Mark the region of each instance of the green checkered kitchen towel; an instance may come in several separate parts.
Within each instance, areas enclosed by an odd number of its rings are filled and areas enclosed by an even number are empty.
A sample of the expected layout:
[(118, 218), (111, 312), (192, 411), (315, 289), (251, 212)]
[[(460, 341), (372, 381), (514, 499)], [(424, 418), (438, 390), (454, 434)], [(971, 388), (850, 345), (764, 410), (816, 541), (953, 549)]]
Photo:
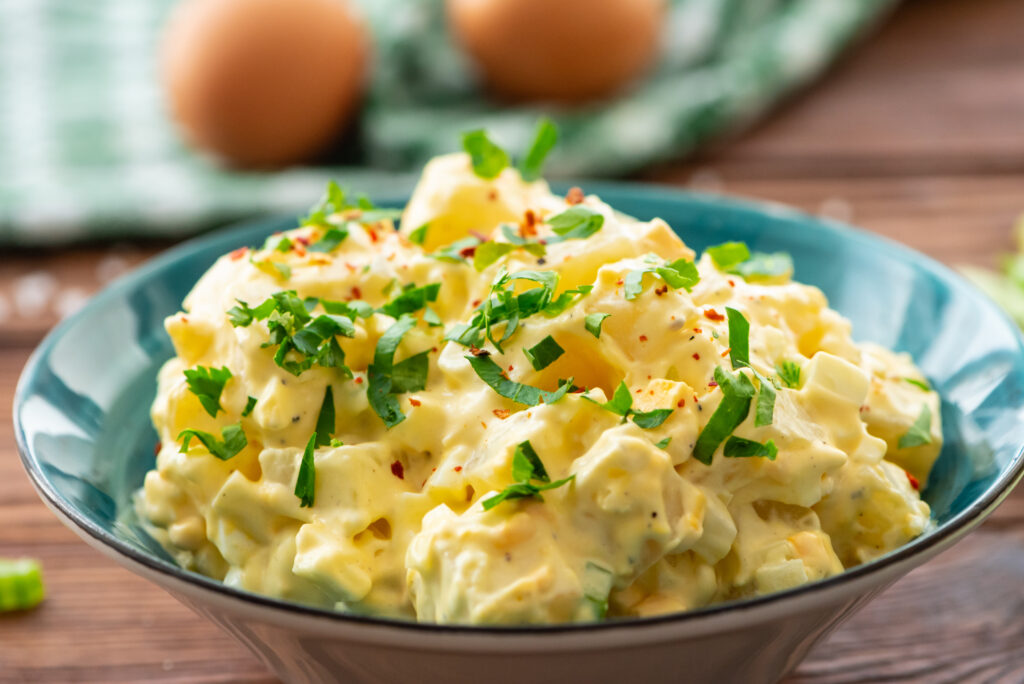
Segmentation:
[[(227, 220), (270, 211), (296, 211), (312, 203), (328, 177), (370, 193), (412, 186), (412, 171), (430, 156), (457, 148), (459, 132), (484, 125), (513, 150), (525, 146), (543, 109), (533, 106), (499, 108), (484, 97), (470, 67), (446, 34), (442, 0), (359, 0), (373, 28), (377, 51), (374, 78), (360, 128), (361, 166), (295, 168), (278, 172), (229, 172), (183, 147), (168, 118), (157, 78), (156, 39), (175, 0), (0, 0), (0, 244), (47, 245), (118, 236), (183, 236)], [(893, 5), (896, 0), (672, 0), (657, 70), (620, 99), (575, 110), (546, 111), (559, 124), (563, 137), (548, 166), (552, 176), (609, 176), (627, 173), (655, 161), (682, 156), (715, 134), (752, 121), (786, 93), (817, 75), (850, 40)]]

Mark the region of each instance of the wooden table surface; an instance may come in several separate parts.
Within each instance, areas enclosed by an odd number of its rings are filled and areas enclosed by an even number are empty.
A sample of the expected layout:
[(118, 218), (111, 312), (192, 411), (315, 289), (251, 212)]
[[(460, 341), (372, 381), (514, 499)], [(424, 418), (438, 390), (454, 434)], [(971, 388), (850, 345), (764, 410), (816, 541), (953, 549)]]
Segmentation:
[[(819, 84), (787, 103), (768, 121), (688, 163), (663, 166), (644, 175), (647, 180), (778, 201), (853, 222), (906, 243), (948, 263), (992, 264), (999, 251), (1010, 248), (1010, 225), (1024, 209), (1024, 3), (1019, 0), (916, 0), (901, 7), (890, 22), (868, 37)], [(0, 472), (0, 556), (31, 556), (42, 560), (50, 598), (35, 611), (0, 617), (0, 682), (51, 681), (265, 682), (273, 680), (246, 651), (156, 588), (98, 555), (67, 530), (42, 506), (21, 470), (14, 444), (9, 408), (17, 378), (31, 350), (50, 326), (109, 280), (165, 246), (146, 243), (38, 253), (5, 252), (0, 258), (0, 406)], [(812, 653), (791, 680), (802, 684), (874, 681), (1024, 682), (1024, 490), (1012, 496), (980, 530), (944, 555), (909, 575), (852, 619)]]

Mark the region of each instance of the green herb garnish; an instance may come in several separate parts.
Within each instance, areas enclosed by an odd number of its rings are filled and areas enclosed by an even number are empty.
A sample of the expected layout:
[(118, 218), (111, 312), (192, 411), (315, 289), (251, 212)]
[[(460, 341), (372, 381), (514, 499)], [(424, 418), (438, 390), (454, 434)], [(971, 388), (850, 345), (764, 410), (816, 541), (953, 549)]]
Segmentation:
[(664, 438), (656, 443), (655, 446), (660, 449), (663, 449), (667, 448), (672, 440), (671, 436)]
[(241, 414), (242, 417), (247, 417), (251, 414), (255, 407), (257, 403), (257, 398), (252, 396), (248, 396), (246, 405)]
[(585, 566), (581, 584), (583, 589), (584, 597), (593, 607), (596, 619), (605, 619), (608, 609), (608, 598), (613, 587), (614, 579), (612, 571), (592, 562), (588, 561)]
[(330, 444), (332, 435), (335, 429), (335, 409), (332, 386), (328, 385), (325, 390), (324, 398), (317, 418), (315, 435), (317, 435), (316, 446), (322, 446)]
[(931, 388), (926, 382), (922, 381), (912, 378), (907, 377), (902, 379), (906, 382), (917, 387), (923, 391), (930, 392)]
[(572, 377), (564, 383), (554, 392), (548, 392), (535, 387), (510, 380), (502, 369), (487, 355), (482, 356), (468, 355), (466, 357), (476, 374), (498, 394), (513, 401), (529, 406), (535, 406), (542, 403), (547, 404), (552, 404), (562, 399), (572, 387)]
[[(503, 267), (492, 282), (490, 295), (478, 308), (469, 323), (455, 326), (446, 335), (444, 339), (454, 341), (464, 346), (480, 346), (485, 339), (491, 341), (499, 351), (503, 353), (502, 343), (517, 330), (520, 320), (545, 310), (550, 303), (559, 278), (556, 271), (519, 271), (510, 275)], [(542, 286), (528, 290), (520, 294), (515, 294), (512, 282), (519, 279), (537, 282)], [(496, 337), (493, 328), (504, 323), (504, 330), (501, 337)]]
[(705, 250), (711, 257), (714, 264), (718, 269), (727, 272), (739, 264), (749, 259), (751, 255), (749, 248), (744, 242), (728, 242), (715, 246), (709, 247)]
[(667, 262), (661, 265), (653, 265), (631, 271), (627, 275), (624, 282), (625, 286), (624, 291), (626, 300), (632, 300), (641, 294), (643, 287), (643, 279), (646, 274), (653, 274), (661, 278), (666, 284), (674, 289), (684, 288), (689, 292), (699, 281), (699, 274), (694, 263), (685, 259), (680, 258), (672, 262)]
[(334, 251), (347, 237), (349, 233), (346, 227), (330, 227), (320, 239), (310, 245), (307, 249), (311, 252), (315, 252), (328, 253)]
[(924, 404), (919, 415), (906, 434), (901, 436), (898, 442), (898, 449), (910, 448), (931, 443), (931, 427), (932, 413), (928, 404)]
[(416, 244), (421, 246), (425, 243), (430, 225), (429, 222), (427, 222), (415, 229), (409, 234), (408, 239), (411, 243)]
[(726, 306), (728, 322), (730, 350), (730, 360), (734, 370), (745, 367), (751, 369), (758, 380), (760, 388), (755, 416), (755, 426), (760, 427), (772, 424), (776, 390), (770, 381), (759, 373), (750, 365), (749, 350), (749, 323), (742, 313), (735, 309)]
[(194, 369), (185, 370), (184, 373), (188, 389), (198, 398), (202, 406), (211, 417), (216, 417), (217, 412), (223, 410), (220, 404), (220, 398), (226, 383), (233, 375), (226, 366), (219, 369), (211, 367), (198, 366)]
[(200, 441), (210, 454), (223, 461), (231, 459), (243, 450), (248, 444), (246, 437), (239, 422), (222, 428), (221, 433), (223, 439), (219, 440), (210, 433), (193, 429), (187, 429), (180, 432), (176, 438), (180, 439), (184, 438), (180, 452), (187, 453), (193, 437)]
[[(543, 501), (540, 492), (550, 490), (564, 485), (575, 478), (575, 474), (561, 480), (551, 482), (550, 478), (539, 457), (529, 441), (524, 441), (516, 446), (512, 464), (512, 477), (516, 482), (496, 495), (482, 501), (483, 510), (490, 510), (504, 501), (525, 498), (534, 498)], [(533, 481), (542, 483), (537, 486)]]
[(429, 302), (436, 302), (440, 287), (440, 283), (432, 283), (421, 287), (408, 286), (396, 297), (380, 308), (380, 312), (397, 319), (404, 314), (411, 314), (425, 308)]
[(534, 139), (525, 157), (518, 165), (522, 178), (527, 181), (533, 181), (541, 176), (544, 163), (551, 149), (558, 143), (558, 129), (550, 119), (543, 117), (539, 121)]
[(318, 434), (314, 432), (306, 444), (298, 472), (294, 493), (300, 499), (300, 507), (310, 507), (314, 506), (316, 476), (314, 452), (318, 441)]
[(499, 242), (489, 241), (481, 243), (476, 249), (473, 256), (473, 265), (475, 270), (481, 271), (495, 262), (518, 247), (510, 242)]
[(605, 313), (592, 313), (585, 316), (584, 321), (585, 329), (593, 335), (594, 337), (599, 339), (601, 334), (603, 321), (612, 314)]
[(596, 402), (585, 394), (583, 398), (598, 404), (602, 408), (622, 417), (624, 423), (628, 417), (632, 417), (633, 422), (643, 429), (652, 429), (661, 425), (674, 410), (670, 408), (653, 410), (646, 412), (637, 412), (632, 409), (633, 398), (628, 387), (624, 381), (620, 381), (609, 401), (602, 403)]
[(536, 345), (528, 349), (523, 350), (524, 354), (530, 362), (534, 369), (538, 371), (542, 370), (559, 358), (564, 353), (564, 349), (556, 342), (552, 336), (549, 335)]
[(765, 458), (771, 461), (775, 461), (778, 450), (773, 440), (768, 440), (765, 444), (731, 435), (726, 442), (723, 451), (724, 457), (735, 458), (739, 458), (756, 457)]
[(581, 205), (575, 205), (567, 210), (548, 219), (548, 223), (556, 235), (545, 240), (550, 244), (571, 239), (586, 239), (600, 230), (604, 222), (604, 216), (594, 210)]
[(394, 427), (405, 419), (405, 414), (401, 411), (395, 395), (410, 391), (415, 391), (425, 387), (429, 365), (426, 351), (415, 355), (397, 364), (394, 359), (397, 348), (405, 334), (417, 324), (416, 318), (409, 314), (402, 314), (394, 324), (381, 336), (376, 345), (373, 363), (367, 369), (368, 378), (367, 397), (370, 405), (388, 428)]
[(723, 395), (721, 402), (699, 435), (693, 451), (693, 457), (706, 465), (710, 465), (714, 454), (719, 446), (744, 420), (748, 414), (755, 389), (749, 378), (741, 372), (731, 374), (716, 366), (714, 373), (715, 379), (722, 391)]
[(788, 388), (799, 388), (801, 377), (801, 367), (795, 362), (789, 360), (785, 360), (776, 365), (776, 371), (781, 382)]
[(463, 134), (462, 143), (465, 152), (470, 155), (473, 173), (481, 178), (488, 179), (496, 178), (509, 164), (509, 158), (506, 152), (489, 138), (484, 130), (476, 130)]

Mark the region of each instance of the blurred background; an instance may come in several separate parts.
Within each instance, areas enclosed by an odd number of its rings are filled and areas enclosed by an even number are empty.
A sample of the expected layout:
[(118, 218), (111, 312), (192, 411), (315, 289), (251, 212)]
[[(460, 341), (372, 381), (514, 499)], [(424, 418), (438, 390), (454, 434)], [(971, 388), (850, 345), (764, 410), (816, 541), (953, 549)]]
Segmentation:
[[(259, 0), (0, 0), (0, 402), (9, 407), (20, 368), (46, 331), (113, 279), (152, 255), (192, 235), (269, 212), (300, 213), (318, 198), (328, 178), (372, 195), (411, 188), (417, 168), (430, 156), (459, 149), (460, 132), (483, 126), (512, 151), (526, 147), (540, 115), (552, 117), (562, 134), (547, 168), (554, 179), (618, 178), (780, 202), (889, 236), (960, 269), (1024, 323), (1024, 224), (1014, 227), (1024, 209), (1024, 2), (1014, 0)], [(42, 558), (52, 598), (31, 614), (0, 618), (0, 681), (263, 681), (260, 665), (170, 599), (91, 552), (44, 509), (19, 471), (8, 410), (0, 419), (0, 554)], [(797, 681), (857, 682), (861, 676), (908, 681), (1024, 680), (1020, 587), (1024, 579), (1024, 504), (1010, 500), (981, 533), (904, 581), (837, 633), (802, 666)], [(987, 572), (968, 594), (933, 595), (935, 588), (969, 586)]]

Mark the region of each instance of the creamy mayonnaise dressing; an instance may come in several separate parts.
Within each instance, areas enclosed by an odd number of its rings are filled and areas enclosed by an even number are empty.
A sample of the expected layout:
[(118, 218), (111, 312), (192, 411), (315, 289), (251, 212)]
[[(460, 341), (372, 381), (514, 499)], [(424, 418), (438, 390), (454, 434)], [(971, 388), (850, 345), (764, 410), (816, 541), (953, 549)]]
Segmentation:
[[(165, 325), (177, 353), (162, 369), (151, 416), (162, 440), (156, 468), (147, 475), (138, 507), (179, 563), (244, 590), (348, 611), (449, 623), (553, 623), (688, 610), (719, 601), (779, 591), (830, 576), (891, 550), (925, 531), (930, 509), (918, 496), (942, 443), (938, 400), (908, 356), (852, 341), (849, 322), (829, 308), (822, 292), (783, 276), (746, 278), (719, 270), (707, 253), (697, 261), (700, 279), (690, 292), (647, 274), (641, 294), (627, 300), (624, 290), (630, 272), (696, 256), (661, 219), (644, 222), (623, 216), (594, 196), (562, 198), (508, 168), (492, 181), (476, 177), (465, 155), (449, 155), (429, 163), (396, 232), (388, 221), (348, 224), (348, 235), (332, 252), (311, 251), (328, 226), (310, 225), (289, 232), (290, 248), (241, 251), (220, 257)], [(278, 365), (266, 319), (235, 326), (226, 313), (241, 300), (254, 307), (281, 290), (334, 302), (359, 300), (379, 309), (409, 285), (441, 284), (427, 320), (423, 309), (396, 349), (394, 363), (427, 351), (426, 387), (392, 395), (405, 419), (388, 428), (368, 400), (369, 372), (379, 340), (396, 319), (381, 312), (354, 318), (352, 337), (336, 337), (352, 374), (315, 364), (297, 376)], [(556, 271), (556, 294), (590, 284), (564, 311), (525, 317), (501, 347), (479, 343), (510, 380), (553, 392), (564, 378), (589, 391), (530, 406), (498, 395), (471, 367), (468, 347), (443, 338), (455, 325), (471, 321), (501, 271)], [(695, 442), (725, 396), (714, 379), (715, 368), (779, 384), (770, 425), (756, 425), (754, 407), (731, 435), (777, 447), (777, 457), (727, 458), (719, 445), (710, 466), (693, 458)], [(504, 244), (514, 236), (552, 237), (549, 219), (577, 205), (602, 215), (604, 224), (589, 237), (548, 244), (543, 258), (517, 247), (477, 272), (470, 247), (466, 260), (434, 258), (445, 246), (474, 234)], [(574, 478), (535, 497), (511, 498), (487, 510), (482, 503), (515, 482), (512, 470), (517, 446), (529, 441), (552, 481)], [(328, 387), (334, 397), (333, 443), (317, 447), (308, 468), (316, 473), (311, 506), (296, 495), (304, 450), (317, 427)], [(183, 372), (197, 367), (230, 369), (215, 417), (203, 407)], [(237, 424), (245, 434), (246, 447), (223, 461), (195, 438), (183, 453), (180, 432), (191, 428), (221, 438), (223, 427)], [(603, 407), (623, 381), (635, 411), (673, 410), (663, 422), (647, 429)], [(732, 370), (726, 306), (749, 320), (749, 369)], [(537, 371), (525, 353), (551, 336), (565, 352)], [(777, 367), (787, 360), (802, 370), (796, 387), (779, 383)], [(605, 313), (599, 338), (584, 325), (586, 315)], [(513, 280), (517, 294), (539, 285), (536, 281)], [(900, 443), (916, 427), (918, 438)]]

